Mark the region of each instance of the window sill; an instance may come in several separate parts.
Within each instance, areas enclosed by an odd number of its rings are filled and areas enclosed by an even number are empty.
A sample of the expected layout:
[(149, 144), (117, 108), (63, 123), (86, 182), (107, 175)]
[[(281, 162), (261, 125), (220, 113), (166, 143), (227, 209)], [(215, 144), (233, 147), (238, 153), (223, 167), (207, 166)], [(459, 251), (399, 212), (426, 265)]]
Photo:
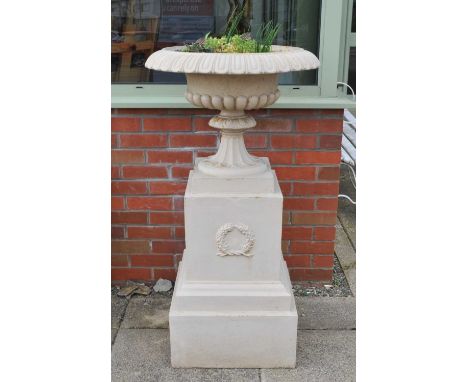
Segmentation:
[[(129, 85), (112, 85), (111, 90), (112, 98), (111, 102), (112, 108), (196, 108), (187, 101), (184, 96), (186, 85)], [(281, 96), (277, 102), (269, 108), (278, 109), (317, 109), (321, 108), (330, 109), (334, 109), (355, 108), (355, 101), (343, 93), (338, 93), (339, 97), (319, 97), (320, 89), (316, 86), (289, 86), (279, 85)]]
[[(314, 96), (283, 96), (273, 105), (269, 108), (278, 109), (334, 109), (355, 108), (355, 101), (345, 96), (325, 98)], [(168, 96), (152, 96), (148, 95), (140, 96), (134, 96), (116, 95), (112, 94), (112, 108), (197, 108), (192, 105), (182, 96), (166, 95)]]

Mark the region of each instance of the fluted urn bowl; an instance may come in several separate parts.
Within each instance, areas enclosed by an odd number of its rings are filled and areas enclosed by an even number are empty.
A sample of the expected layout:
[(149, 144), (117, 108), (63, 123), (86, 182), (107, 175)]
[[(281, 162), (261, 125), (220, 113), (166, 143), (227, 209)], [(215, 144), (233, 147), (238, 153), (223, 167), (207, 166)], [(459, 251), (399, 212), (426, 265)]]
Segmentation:
[(240, 177), (263, 173), (267, 168), (265, 161), (251, 155), (246, 150), (243, 138), (243, 131), (255, 127), (256, 121), (244, 111), (260, 109), (274, 104), (281, 95), (277, 87), (279, 74), (294, 71), (314, 69), (319, 68), (319, 61), (314, 54), (298, 47), (273, 46), (271, 52), (263, 53), (197, 53), (180, 51), (183, 47), (176, 46), (162, 49), (152, 54), (145, 63), (146, 68), (161, 71), (186, 73), (187, 82), (186, 99), (195, 106), (221, 111), (209, 121), (209, 126), (222, 130), (221, 141), (217, 153), (198, 162), (198, 169), (206, 174), (225, 177)]

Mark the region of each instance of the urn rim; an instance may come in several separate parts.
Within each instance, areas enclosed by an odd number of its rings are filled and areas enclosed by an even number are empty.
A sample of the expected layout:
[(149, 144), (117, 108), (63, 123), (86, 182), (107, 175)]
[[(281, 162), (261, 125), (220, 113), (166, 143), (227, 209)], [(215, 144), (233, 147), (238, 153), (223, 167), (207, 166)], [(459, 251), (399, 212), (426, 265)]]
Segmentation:
[(167, 47), (153, 53), (147, 60), (145, 64), (145, 68), (161, 71), (179, 73), (220, 74), (246, 75), (265, 74), (284, 73), (294, 71), (316, 69), (321, 65), (318, 59), (313, 53), (298, 47), (272, 45), (272, 52), (258, 53), (216, 53), (182, 52), (182, 46)]

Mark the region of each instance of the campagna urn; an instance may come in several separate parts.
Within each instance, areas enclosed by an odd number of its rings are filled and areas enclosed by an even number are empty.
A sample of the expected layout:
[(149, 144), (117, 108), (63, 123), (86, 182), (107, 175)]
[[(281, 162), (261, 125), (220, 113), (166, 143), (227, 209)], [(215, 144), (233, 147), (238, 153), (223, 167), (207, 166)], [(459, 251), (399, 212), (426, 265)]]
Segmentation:
[(274, 104), (280, 96), (278, 88), (278, 74), (287, 72), (314, 69), (319, 68), (319, 61), (315, 55), (299, 47), (273, 46), (271, 52), (261, 53), (210, 53), (184, 52), (181, 46), (163, 48), (152, 54), (145, 63), (146, 68), (160, 71), (186, 73), (187, 82), (186, 99), (195, 106), (221, 111), (208, 122), (211, 127), (221, 130), (221, 140), (217, 153), (198, 162), (198, 170), (209, 175), (230, 178), (237, 178), (259, 174), (268, 170), (265, 162), (247, 152), (242, 133), (256, 125), (255, 119), (244, 111), (260, 109)]

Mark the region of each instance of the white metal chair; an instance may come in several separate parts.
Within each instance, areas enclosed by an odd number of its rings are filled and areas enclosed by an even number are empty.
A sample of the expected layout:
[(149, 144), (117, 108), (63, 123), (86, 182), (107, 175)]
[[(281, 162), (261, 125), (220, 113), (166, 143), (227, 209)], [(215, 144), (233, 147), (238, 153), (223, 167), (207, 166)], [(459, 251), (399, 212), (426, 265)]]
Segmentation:
[[(356, 119), (349, 110), (345, 109), (344, 112), (343, 128), (343, 132), (341, 148), (341, 163), (346, 165), (350, 172), (350, 179), (355, 189), (356, 187)], [(338, 196), (349, 200), (351, 203), (356, 204), (348, 195), (341, 194)]]

